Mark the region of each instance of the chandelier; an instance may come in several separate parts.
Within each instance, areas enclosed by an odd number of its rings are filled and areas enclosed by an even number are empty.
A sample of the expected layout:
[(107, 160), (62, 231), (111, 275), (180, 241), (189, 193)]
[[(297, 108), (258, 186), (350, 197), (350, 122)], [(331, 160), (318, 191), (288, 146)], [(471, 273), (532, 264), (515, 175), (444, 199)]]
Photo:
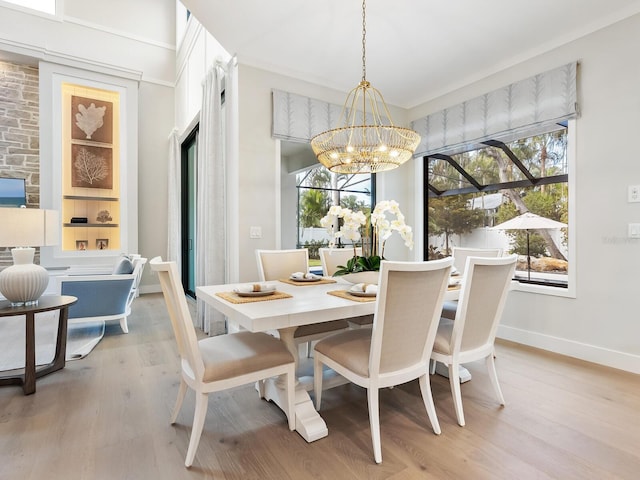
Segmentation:
[[(332, 172), (349, 174), (362, 173), (374, 173), (394, 169), (411, 158), (420, 141), (420, 135), (411, 129), (395, 126), (381, 93), (366, 80), (366, 15), (365, 0), (362, 1), (362, 81), (349, 93), (342, 109), (339, 126), (314, 136), (311, 140), (311, 146), (320, 163)], [(388, 124), (384, 124), (385, 119)]]

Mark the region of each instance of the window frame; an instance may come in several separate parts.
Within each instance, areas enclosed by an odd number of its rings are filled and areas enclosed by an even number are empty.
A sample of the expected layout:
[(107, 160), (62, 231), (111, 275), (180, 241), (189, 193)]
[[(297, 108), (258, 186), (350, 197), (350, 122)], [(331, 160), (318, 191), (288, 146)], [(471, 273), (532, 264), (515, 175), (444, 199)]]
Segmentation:
[[(575, 203), (576, 155), (576, 119), (569, 119), (567, 123), (567, 173), (561, 177), (566, 177), (568, 191), (567, 208), (568, 212), (567, 257), (568, 264), (567, 279), (567, 286), (544, 285), (532, 283), (523, 283), (514, 279), (511, 289), (517, 291), (572, 298), (576, 298), (576, 242), (575, 221), (576, 207)], [(425, 169), (427, 155), (420, 161), (416, 162), (416, 178), (420, 179), (421, 185), (416, 188), (416, 192), (422, 191), (422, 197), (416, 200), (416, 228), (423, 232), (423, 245), (418, 246), (421, 253), (422, 260), (427, 260), (427, 247), (426, 242), (428, 238), (427, 231), (428, 226), (427, 217), (428, 193), (429, 186), (427, 182), (428, 173)], [(464, 191), (455, 193), (464, 193), (469, 189), (460, 189)], [(548, 180), (536, 184), (549, 183)]]
[[(303, 173), (305, 178), (307, 177), (312, 169), (321, 168), (326, 168), (320, 164), (318, 164), (304, 170), (304, 172), (299, 172), (296, 175), (296, 209), (297, 213), (296, 218), (296, 228), (297, 236), (295, 244), (296, 244), (296, 248), (304, 248), (304, 244), (300, 240), (300, 198), (302, 190), (316, 190), (333, 192), (331, 191), (345, 192), (346, 194), (355, 193), (366, 194), (366, 192), (355, 189), (354, 186), (362, 183), (362, 181), (352, 184), (351, 181), (355, 175), (364, 175), (362, 174), (346, 174), (349, 179), (341, 186), (343, 187), (334, 189), (325, 187), (321, 188), (303, 186), (298, 180), (297, 175)], [(370, 209), (372, 212), (376, 202), (376, 173), (370, 173), (370, 190), (369, 194), (370, 202)]]

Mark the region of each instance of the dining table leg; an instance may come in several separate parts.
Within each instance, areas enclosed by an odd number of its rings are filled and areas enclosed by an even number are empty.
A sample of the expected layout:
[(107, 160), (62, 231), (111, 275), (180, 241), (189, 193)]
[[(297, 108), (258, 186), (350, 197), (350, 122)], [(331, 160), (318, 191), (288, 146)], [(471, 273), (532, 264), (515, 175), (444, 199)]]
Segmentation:
[[(307, 391), (301, 383), (296, 381), (295, 401), (296, 431), (308, 442), (312, 442), (328, 435), (328, 430), (326, 424), (315, 409), (314, 405)], [(284, 383), (281, 378), (276, 377), (265, 381), (264, 390), (264, 396), (267, 400), (271, 400), (284, 410), (286, 403), (286, 394), (284, 388)], [(294, 335), (297, 327), (286, 327), (278, 330), (280, 338), (294, 357), (297, 370), (298, 364), (298, 350), (294, 340)]]

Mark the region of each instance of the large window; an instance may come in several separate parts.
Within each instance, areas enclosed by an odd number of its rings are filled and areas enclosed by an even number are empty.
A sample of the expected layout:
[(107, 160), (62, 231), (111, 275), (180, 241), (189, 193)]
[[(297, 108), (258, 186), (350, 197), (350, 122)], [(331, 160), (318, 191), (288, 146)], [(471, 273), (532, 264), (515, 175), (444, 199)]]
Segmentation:
[(34, 10), (52, 15), (56, 15), (56, 0), (4, 0), (5, 2), (13, 4), (22, 7)]
[[(567, 125), (558, 125), (555, 130), (505, 143), (489, 140), (471, 150), (453, 155), (437, 154), (425, 157), (425, 239), (425, 258), (431, 259), (449, 255), (454, 246), (472, 248), (501, 248), (505, 254), (516, 253), (519, 257), (515, 278), (524, 283), (566, 288), (568, 284), (569, 246), (567, 228), (558, 228), (559, 224), (568, 224), (569, 212), (569, 176), (567, 148)], [(526, 228), (526, 223), (517, 229), (502, 229), (501, 224), (528, 212), (559, 223), (547, 222), (551, 228)]]
[(297, 248), (309, 248), (311, 260), (318, 259), (317, 251), (319, 247), (327, 246), (329, 242), (329, 233), (320, 224), (320, 220), (325, 216), (332, 205), (340, 205), (355, 211), (360, 210), (366, 214), (370, 213), (375, 200), (374, 181), (374, 174), (334, 174), (321, 165), (297, 174), (296, 183), (298, 194), (298, 210)]

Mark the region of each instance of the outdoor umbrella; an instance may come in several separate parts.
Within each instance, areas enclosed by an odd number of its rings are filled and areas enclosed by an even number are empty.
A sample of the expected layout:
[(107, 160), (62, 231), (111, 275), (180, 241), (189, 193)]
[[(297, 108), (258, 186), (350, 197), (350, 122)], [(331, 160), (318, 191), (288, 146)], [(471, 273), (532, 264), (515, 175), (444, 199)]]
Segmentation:
[(568, 227), (565, 223), (560, 222), (540, 216), (530, 212), (525, 213), (520, 215), (493, 227), (494, 229), (507, 230), (526, 230), (527, 240), (527, 260), (528, 280), (530, 280), (530, 263), (529, 240), (529, 236), (530, 230), (547, 229), (554, 229)]

